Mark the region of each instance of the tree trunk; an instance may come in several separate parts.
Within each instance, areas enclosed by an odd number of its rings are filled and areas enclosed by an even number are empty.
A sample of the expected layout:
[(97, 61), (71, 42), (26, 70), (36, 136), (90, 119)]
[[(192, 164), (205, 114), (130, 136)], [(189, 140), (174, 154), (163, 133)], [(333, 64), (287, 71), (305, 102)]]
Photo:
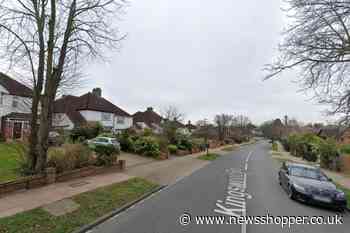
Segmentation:
[(38, 132), (38, 127), (37, 123), (38, 119), (38, 108), (39, 104), (40, 94), (35, 91), (34, 90), (33, 96), (31, 114), (31, 119), (30, 126), (31, 128), (29, 142), (29, 149), (28, 158), (31, 171), (34, 171), (36, 167), (37, 160), (37, 156)]

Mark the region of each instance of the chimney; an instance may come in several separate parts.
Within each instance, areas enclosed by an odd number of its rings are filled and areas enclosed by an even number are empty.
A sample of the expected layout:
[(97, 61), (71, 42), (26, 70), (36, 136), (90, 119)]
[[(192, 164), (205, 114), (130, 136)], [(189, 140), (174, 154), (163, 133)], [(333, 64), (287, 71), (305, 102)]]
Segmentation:
[(284, 119), (285, 123), (284, 121), (285, 126), (288, 126), (288, 116), (286, 114), (284, 118), (286, 119)]
[(149, 107), (148, 106), (147, 111), (153, 111), (153, 107)]
[(100, 88), (95, 88), (92, 90), (92, 94), (96, 95), (94, 96), (102, 97), (102, 89)]

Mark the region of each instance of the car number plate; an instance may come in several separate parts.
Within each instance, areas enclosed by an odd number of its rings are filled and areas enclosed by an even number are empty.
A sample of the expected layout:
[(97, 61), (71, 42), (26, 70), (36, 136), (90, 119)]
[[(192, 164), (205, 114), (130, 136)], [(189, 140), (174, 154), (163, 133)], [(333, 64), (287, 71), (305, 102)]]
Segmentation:
[(318, 196), (314, 196), (314, 198), (315, 200), (327, 203), (331, 203), (331, 199), (327, 197)]

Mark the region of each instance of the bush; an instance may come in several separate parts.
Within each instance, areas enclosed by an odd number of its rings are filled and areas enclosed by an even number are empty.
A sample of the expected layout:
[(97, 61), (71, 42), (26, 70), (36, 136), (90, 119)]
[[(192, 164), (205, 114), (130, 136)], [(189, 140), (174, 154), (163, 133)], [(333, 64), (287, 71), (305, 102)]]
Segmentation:
[(193, 143), (189, 135), (178, 132), (177, 134), (176, 132), (176, 137), (175, 144), (177, 145), (178, 149), (183, 150), (191, 151), (193, 147)]
[(98, 122), (88, 122), (88, 123), (82, 126), (76, 128), (71, 131), (70, 137), (73, 142), (79, 141), (77, 142), (82, 142), (88, 139), (91, 139), (97, 137), (103, 130), (103, 126)]
[(168, 145), (168, 150), (170, 154), (176, 154), (178, 150), (178, 147), (176, 145), (170, 144), (172, 145)]
[(339, 157), (339, 155), (335, 141), (331, 140), (327, 140), (321, 144), (319, 149), (320, 153), (320, 161), (321, 167), (329, 169), (339, 169), (339, 167), (337, 166), (333, 166), (336, 164)]
[(206, 144), (205, 139), (201, 138), (194, 138), (193, 140), (192, 138), (193, 147), (196, 148), (197, 148), (202, 151), (206, 150), (207, 145)]
[(275, 142), (273, 142), (272, 145), (272, 150), (274, 151), (278, 151), (278, 144)]
[(2, 133), (0, 133), (0, 143), (7, 141), (6, 140)]
[(350, 145), (342, 145), (340, 148), (340, 152), (344, 154), (350, 154)]
[(118, 140), (120, 144), (122, 152), (123, 151), (130, 152), (134, 152), (135, 150), (135, 145), (134, 141), (128, 132), (129, 131), (124, 131), (119, 135), (118, 136)]
[(87, 147), (81, 144), (65, 144), (59, 148), (50, 148), (48, 152), (48, 158), (47, 167), (55, 167), (57, 172), (59, 173), (76, 169), (82, 168), (90, 165), (92, 160), (92, 155), (91, 150)]
[(160, 154), (160, 148), (159, 144), (156, 139), (156, 138), (149, 136), (147, 137), (142, 137), (138, 138), (135, 142), (135, 151), (136, 153), (151, 157), (158, 157)]
[(112, 166), (117, 160), (117, 156), (119, 153), (119, 152), (114, 146), (110, 145), (107, 146), (103, 145), (96, 145), (95, 150), (97, 156), (97, 160), (96, 165), (99, 166)]

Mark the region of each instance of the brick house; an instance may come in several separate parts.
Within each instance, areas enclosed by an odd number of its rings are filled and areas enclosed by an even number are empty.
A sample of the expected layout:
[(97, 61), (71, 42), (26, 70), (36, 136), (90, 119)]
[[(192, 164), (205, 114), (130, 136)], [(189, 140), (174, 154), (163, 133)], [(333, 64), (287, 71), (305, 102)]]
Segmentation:
[(32, 99), (32, 90), (28, 87), (21, 83), (0, 72), (0, 120), (1, 134), (7, 139), (25, 139), (30, 132), (31, 107)]

